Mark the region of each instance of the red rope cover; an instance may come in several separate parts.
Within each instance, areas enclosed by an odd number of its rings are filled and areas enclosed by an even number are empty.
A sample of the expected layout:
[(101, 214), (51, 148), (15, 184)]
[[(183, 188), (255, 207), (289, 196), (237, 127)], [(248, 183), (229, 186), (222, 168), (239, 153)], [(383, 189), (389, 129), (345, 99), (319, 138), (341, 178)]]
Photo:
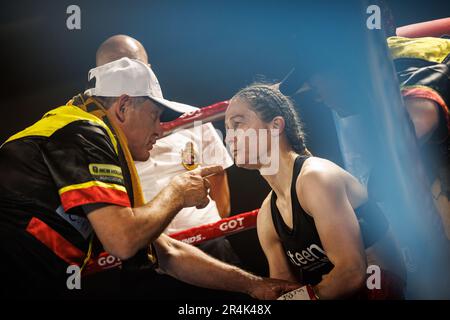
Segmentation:
[(178, 129), (185, 129), (189, 128), (193, 126), (195, 121), (202, 121), (202, 123), (205, 123), (223, 119), (227, 108), (230, 102), (227, 101), (222, 101), (209, 106), (204, 107), (192, 112), (186, 113), (182, 115), (178, 118), (174, 120), (169, 122), (164, 122), (160, 124), (164, 132), (163, 136), (166, 136), (172, 133)]
[[(255, 228), (256, 224), (257, 216), (259, 209), (256, 209), (249, 212), (243, 213), (208, 224), (203, 225), (185, 230), (169, 235), (170, 237), (193, 245), (201, 243), (205, 241)], [(103, 252), (98, 255), (90, 259), (83, 271), (83, 276), (89, 275), (109, 269), (119, 267), (121, 264), (121, 260), (113, 256), (106, 252)]]

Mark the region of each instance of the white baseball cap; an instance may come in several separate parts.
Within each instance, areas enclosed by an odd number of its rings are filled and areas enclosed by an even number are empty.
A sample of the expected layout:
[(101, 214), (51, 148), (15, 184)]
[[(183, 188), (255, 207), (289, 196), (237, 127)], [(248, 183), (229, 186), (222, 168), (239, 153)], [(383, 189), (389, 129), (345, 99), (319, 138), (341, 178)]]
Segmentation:
[(111, 97), (118, 97), (125, 94), (131, 97), (139, 97), (146, 96), (163, 106), (168, 108), (176, 112), (178, 116), (185, 113), (197, 110), (197, 108), (184, 104), (164, 99), (157, 77), (149, 66), (141, 61), (125, 57), (89, 70), (88, 80), (96, 79), (94, 88), (91, 88), (85, 91), (85, 94), (92, 96)]

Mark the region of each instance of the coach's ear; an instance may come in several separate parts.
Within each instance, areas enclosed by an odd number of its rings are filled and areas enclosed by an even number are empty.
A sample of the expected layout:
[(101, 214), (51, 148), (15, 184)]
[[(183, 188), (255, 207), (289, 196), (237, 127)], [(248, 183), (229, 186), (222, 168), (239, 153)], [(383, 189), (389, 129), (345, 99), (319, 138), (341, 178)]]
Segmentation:
[(131, 105), (131, 97), (125, 94), (124, 94), (119, 97), (116, 100), (111, 106), (108, 110), (108, 111), (114, 115), (115, 120), (121, 123), (125, 122)]
[(283, 117), (279, 116), (278, 116), (274, 118), (273, 118), (270, 124), (271, 134), (273, 136), (278, 136), (284, 132), (285, 126), (285, 121)]

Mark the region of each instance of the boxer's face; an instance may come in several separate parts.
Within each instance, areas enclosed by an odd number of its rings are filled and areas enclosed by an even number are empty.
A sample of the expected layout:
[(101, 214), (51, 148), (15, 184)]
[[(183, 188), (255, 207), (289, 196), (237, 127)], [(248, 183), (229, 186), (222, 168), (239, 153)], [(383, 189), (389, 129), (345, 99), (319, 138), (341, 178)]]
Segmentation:
[(121, 127), (127, 139), (129, 150), (134, 160), (140, 161), (144, 161), (148, 159), (150, 155), (150, 151), (155, 143), (157, 138), (162, 134), (160, 123), (160, 116), (163, 110), (160, 106), (157, 105), (149, 99), (145, 99), (144, 102), (135, 102), (130, 99), (119, 108), (121, 119)]
[(271, 125), (261, 120), (258, 115), (251, 107), (248, 102), (243, 99), (233, 98), (230, 103), (225, 116), (225, 124), (227, 129), (226, 142), (228, 147), (231, 152), (236, 165), (248, 169), (260, 169), (262, 164), (261, 161), (262, 156), (266, 156), (270, 151), (271, 141), (272, 138), (270, 134)]

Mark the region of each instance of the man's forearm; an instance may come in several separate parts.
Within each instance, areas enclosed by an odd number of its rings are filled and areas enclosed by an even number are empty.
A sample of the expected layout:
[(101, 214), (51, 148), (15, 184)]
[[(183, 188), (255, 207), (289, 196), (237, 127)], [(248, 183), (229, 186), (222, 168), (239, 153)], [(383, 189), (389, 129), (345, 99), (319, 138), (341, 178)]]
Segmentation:
[(134, 208), (97, 204), (84, 206), (90, 221), (98, 237), (106, 250), (111, 254), (121, 259), (127, 259), (135, 254), (140, 249), (145, 247), (158, 238), (173, 218), (181, 209), (182, 205), (175, 194), (168, 188), (163, 189), (152, 201), (141, 207)]
[(184, 282), (201, 287), (219, 290), (232, 291), (244, 293), (251, 295), (251, 289), (257, 285), (263, 280), (262, 278), (251, 274), (237, 267), (224, 263), (209, 256), (195, 247), (167, 237), (163, 235), (155, 244), (159, 256), (161, 269), (166, 273)]
[(204, 207), (208, 204), (207, 191), (207, 185), (203, 177), (210, 175), (221, 173), (224, 169), (219, 166), (206, 166), (174, 177), (166, 188), (165, 188), (152, 200), (147, 204), (141, 207), (135, 208), (124, 207), (115, 205), (102, 205), (93, 209), (87, 208), (88, 218), (105, 249), (113, 255), (122, 259), (126, 259), (132, 256), (140, 249), (145, 247), (158, 238), (176, 214), (184, 207), (196, 206), (199, 208)]
[(157, 239), (166, 228), (178, 212), (183, 208), (181, 200), (177, 198), (168, 186), (162, 190), (149, 202), (144, 206), (133, 209), (134, 219), (135, 219), (133, 229), (136, 236), (136, 240), (139, 244), (138, 246), (143, 247)]
[(136, 208), (123, 207), (114, 205), (98, 204), (92, 204), (83, 206), (89, 220), (106, 251), (119, 258), (125, 260), (132, 256), (140, 249), (145, 247), (158, 238), (173, 218), (182, 208), (182, 202), (170, 186), (160, 192), (154, 199), (142, 207)]

